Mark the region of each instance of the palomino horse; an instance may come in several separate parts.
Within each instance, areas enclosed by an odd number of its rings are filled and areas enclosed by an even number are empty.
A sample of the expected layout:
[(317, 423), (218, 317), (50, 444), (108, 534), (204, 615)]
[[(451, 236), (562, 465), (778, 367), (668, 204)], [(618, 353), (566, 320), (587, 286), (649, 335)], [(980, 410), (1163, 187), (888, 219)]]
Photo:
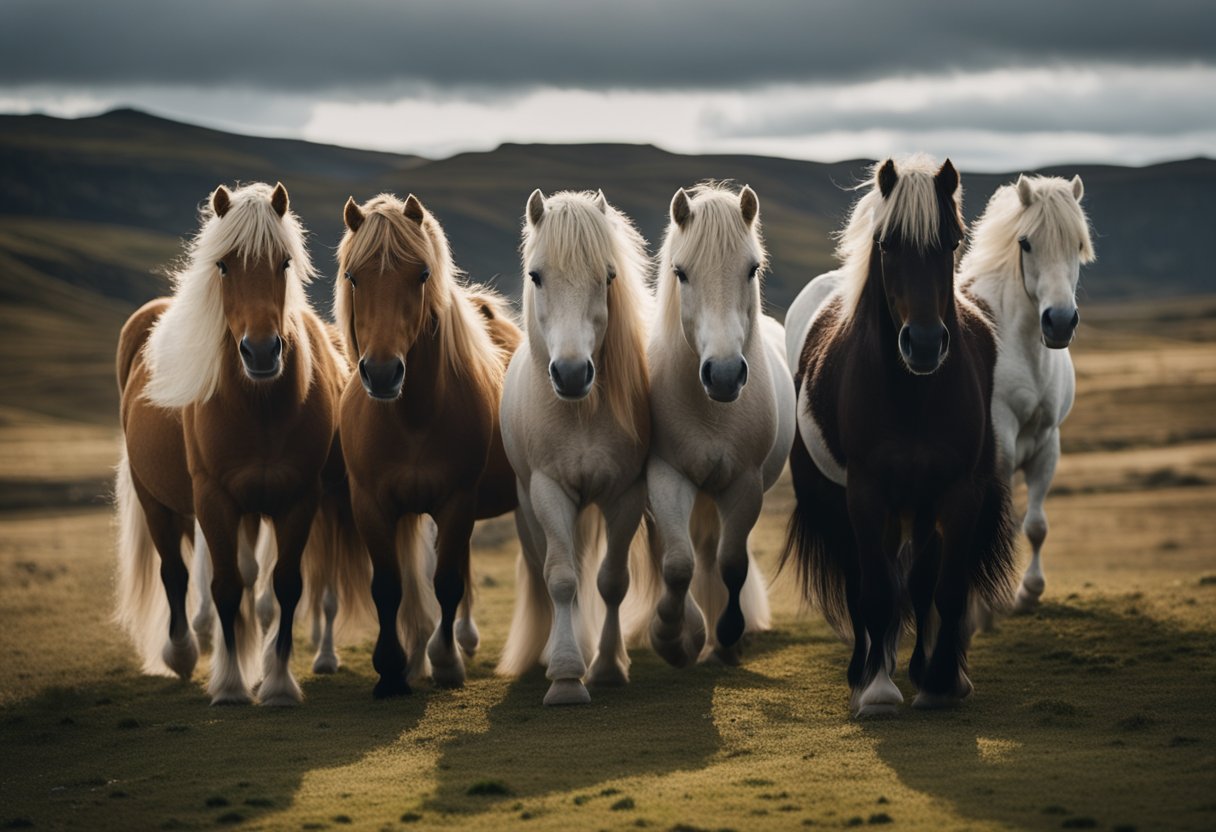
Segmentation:
[[(346, 230), (338, 251), (340, 275), (335, 286), (335, 316), (358, 372), (347, 385), (341, 400), (341, 436), (350, 476), (353, 512), (373, 565), (372, 591), (380, 629), (372, 661), (379, 677), (373, 693), (379, 698), (410, 693), (409, 682), (427, 674), (427, 659), (436, 684), (462, 685), (466, 674), (457, 644), (471, 657), (478, 641), (469, 612), (469, 541), (475, 520), (503, 514), (516, 506), (514, 478), (502, 447), (497, 416), (506, 361), (521, 337), (501, 299), (489, 291), (462, 285), (441, 225), (413, 194), (404, 201), (382, 194), (361, 206), (349, 198), (344, 211)], [(436, 629), (431, 596), (421, 585), (432, 575), (440, 622)], [(438, 531), (423, 528), (425, 514), (432, 516)], [(466, 607), (459, 627), (454, 620), (463, 598)], [(409, 654), (403, 650), (398, 630), (399, 617)]]
[(722, 185), (709, 183), (675, 193), (656, 280), (658, 309), (648, 344), (652, 383), (653, 436), (647, 476), (651, 516), (656, 527), (666, 591), (656, 610), (650, 632), (652, 646), (670, 663), (680, 667), (698, 658), (707, 642), (705, 617), (716, 625), (708, 641), (717, 658), (737, 664), (743, 632), (768, 629), (770, 616), (765, 580), (748, 550), (748, 537), (760, 514), (764, 492), (775, 484), (788, 457), (795, 430), (795, 393), (783, 352), (781, 324), (762, 313), (761, 276), (767, 257), (761, 238), (758, 197), (749, 186), (737, 193)]
[[(949, 160), (940, 167), (924, 156), (897, 163), (890, 159), (876, 167), (872, 187), (855, 204), (838, 249), (844, 263), (837, 287), (818, 307), (809, 325), (798, 368), (798, 434), (790, 459), (796, 498), (784, 560), (795, 560), (805, 591), (816, 598), (827, 619), (842, 633), (850, 620), (854, 647), (848, 673), (856, 716), (893, 712), (903, 699), (891, 678), (902, 624), (910, 603), (917, 637), (908, 672), (919, 691), (914, 706), (933, 707), (957, 703), (973, 690), (965, 668), (970, 629), (966, 616), (974, 594), (994, 604), (1006, 598), (1012, 557), (1008, 488), (997, 470), (991, 404), (996, 345), (991, 322), (954, 288), (955, 252), (965, 234), (958, 201), (959, 177)], [(931, 645), (934, 611), (939, 620), (935, 644)]]
[[(288, 195), (282, 185), (253, 184), (231, 192), (221, 185), (212, 195), (209, 213), (191, 247), (188, 265), (175, 276), (175, 295), (150, 331), (144, 353), (149, 375), (143, 394), (152, 404), (180, 411), (193, 512), (204, 535), (214, 571), (211, 589), (222, 633), (216, 641), (209, 686), (213, 704), (251, 701), (246, 675), (258, 634), (239, 564), (238, 544), (242, 522), (251, 533), (262, 516), (272, 520), (278, 547), (273, 583), (281, 615), (275, 632), (267, 638), (259, 700), (265, 704), (295, 704), (302, 694), (288, 666), (293, 646), (292, 622), (303, 591), (302, 561), (312, 587), (337, 584), (350, 592), (367, 568), (344, 512), (343, 467), (336, 436), (337, 399), (348, 370), (331, 334), (307, 304), (303, 286), (313, 273), (299, 222), (288, 207)], [(176, 561), (170, 565), (178, 582), (185, 578)], [(128, 424), (129, 447), (140, 435)]]
[[(591, 701), (582, 677), (595, 686), (626, 683), (628, 663), (621, 623), (621, 606), (629, 586), (630, 549), (645, 506), (645, 466), (650, 440), (649, 383), (645, 351), (646, 245), (629, 220), (596, 192), (561, 192), (547, 199), (536, 189), (527, 202), (523, 241), (523, 305), (526, 340), (509, 364), (501, 410), (504, 445), (517, 476), (520, 507), (518, 526), (523, 548), (515, 615), (499, 672), (519, 675), (547, 655), (547, 675), (551, 682), (544, 704), (579, 704)], [(601, 555), (600, 538), (606, 536), (606, 548), (596, 582), (606, 607), (597, 654), (588, 673), (584, 656), (593, 638), (591, 572)]]
[(1081, 264), (1094, 260), (1088, 221), (1080, 205), (1084, 187), (1079, 176), (1068, 181), (1058, 177), (1020, 177), (1015, 185), (1002, 186), (991, 197), (960, 266), (959, 280), (964, 292), (990, 311), (996, 322), (999, 339), (992, 410), (997, 442), (999, 469), (1008, 482), (1017, 471), (1024, 472), (1029, 502), (1022, 528), (1032, 547), (1032, 558), (1015, 598), (1014, 611), (1027, 612), (1036, 607), (1045, 586), (1041, 563), (1041, 551), (1048, 529), (1043, 506), (1060, 454), (1060, 427), (1072, 407), (1075, 391), (1075, 375), (1068, 349), (1079, 321), (1075, 297)]

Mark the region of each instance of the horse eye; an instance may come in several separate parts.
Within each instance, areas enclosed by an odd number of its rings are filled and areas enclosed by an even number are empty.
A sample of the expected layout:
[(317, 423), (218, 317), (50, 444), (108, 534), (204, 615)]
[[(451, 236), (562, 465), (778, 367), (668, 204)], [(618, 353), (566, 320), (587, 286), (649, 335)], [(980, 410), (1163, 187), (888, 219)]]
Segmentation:
[(1084, 251), (1084, 243), (1080, 243), (1079, 246), (1079, 251), (1082, 252)]
[(757, 274), (760, 267), (758, 263), (752, 265), (749, 272), (749, 280), (755, 278)]
[(430, 272), (429, 268), (424, 267), (420, 275), (420, 282), (424, 283), (428, 280), (430, 276)]
[(228, 271), (226, 264), (222, 261), (217, 261), (216, 266), (222, 275), (226, 275)]
[(1024, 237), (1018, 239), (1018, 241), (1022, 251), (1027, 253), (1031, 252), (1031, 245), (1028, 239)]
[(349, 271), (344, 272), (344, 276), (350, 283), (353, 288), (357, 288), (357, 283), (353, 274)]
[(681, 283), (688, 283), (688, 278), (686, 274), (683, 269), (677, 266), (678, 267), (674, 267), (674, 271), (677, 278)]
[(616, 277), (616, 271), (613, 269), (609, 269), (607, 276), (607, 283), (611, 284)]
[(961, 240), (955, 240), (952, 245), (951, 248), (952, 251), (957, 251), (957, 250), (961, 244)]
[(282, 270), (285, 271), (290, 267), (291, 263), (291, 258), (286, 258), (282, 265)]
[(542, 286), (542, 279), (540, 273), (535, 271), (530, 271), (528, 275), (534, 285), (538, 287)]

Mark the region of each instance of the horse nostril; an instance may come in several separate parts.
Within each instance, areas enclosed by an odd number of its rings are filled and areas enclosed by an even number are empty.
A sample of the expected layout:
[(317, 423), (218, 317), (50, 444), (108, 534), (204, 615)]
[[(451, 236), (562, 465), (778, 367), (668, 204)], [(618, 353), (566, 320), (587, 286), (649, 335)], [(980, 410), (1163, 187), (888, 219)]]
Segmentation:
[(745, 385), (748, 379), (748, 365), (746, 359), (741, 360), (737, 381), (738, 386), (741, 387)]
[(245, 361), (252, 361), (254, 354), (253, 349), (249, 342), (247, 337), (243, 337), (239, 343), (239, 350), (240, 354)]
[(943, 328), (940, 342), (939, 355), (944, 356), (947, 352), (949, 348), (950, 338), (948, 330)]
[(365, 359), (360, 359), (358, 363), (358, 368), (361, 380), (367, 385), (369, 385), (371, 380), (368, 372)]
[(273, 342), (272, 353), (275, 358), (281, 357), (283, 349), (283, 342), (282, 337), (276, 334), (273, 338)]
[(898, 338), (898, 344), (901, 352), (905, 358), (911, 357), (912, 347), (911, 332), (909, 326), (905, 325), (901, 329)]
[(551, 361), (549, 365), (549, 374), (552, 382), (556, 385), (561, 386), (561, 380), (556, 361)]
[(1071, 322), (1070, 328), (1075, 329), (1079, 324), (1079, 310), (1074, 309), (1074, 312), (1072, 317)]
[(703, 385), (707, 387), (712, 384), (712, 372), (713, 368), (712, 361), (706, 360), (701, 366), (700, 376)]
[(589, 360), (586, 362), (585, 375), (585, 386), (590, 387), (594, 379), (595, 373), (594, 363)]
[(1052, 331), (1054, 327), (1051, 308), (1047, 308), (1043, 313), (1041, 321), (1041, 324), (1044, 331), (1048, 332)]

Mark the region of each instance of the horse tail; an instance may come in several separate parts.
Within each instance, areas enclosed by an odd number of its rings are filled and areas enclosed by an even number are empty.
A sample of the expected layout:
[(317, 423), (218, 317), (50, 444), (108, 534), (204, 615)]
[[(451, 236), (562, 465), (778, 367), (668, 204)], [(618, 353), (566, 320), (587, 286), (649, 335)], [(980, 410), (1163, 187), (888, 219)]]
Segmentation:
[(544, 547), (529, 545), (531, 536), (521, 512), (516, 510), (516, 524), (522, 546), (521, 551), (516, 560), (516, 586), (513, 616), (502, 655), (496, 669), (497, 674), (512, 677), (520, 676), (539, 663), (548, 641), (552, 624), (553, 609), (544, 575)]
[(408, 678), (411, 683), (431, 675), (431, 670), (426, 648), (440, 615), (440, 609), (433, 588), (437, 559), (436, 545), (437, 527), (427, 515), (407, 514), (398, 522), (396, 546), (402, 577), (402, 600), (398, 615), (399, 634), (406, 650), (408, 663)]
[(575, 566), (578, 576), (578, 590), (575, 601), (576, 614), (575, 633), (583, 656), (589, 662), (594, 656), (598, 645), (599, 635), (606, 617), (606, 608), (598, 588), (598, 572), (606, 554), (607, 544), (606, 524), (602, 514), (597, 508), (589, 507), (582, 511), (576, 522), (574, 540)]
[(1016, 573), (1015, 552), (1016, 527), (1013, 520), (1009, 485), (999, 475), (993, 475), (989, 479), (977, 518), (973, 539), (971, 567), (969, 581), (971, 589), (992, 610), (1007, 610), (1012, 599), (1013, 580)]
[(790, 467), (795, 497), (795, 506), (788, 525), (785, 545), (779, 562), (778, 573), (792, 560), (797, 580), (805, 598), (816, 602), (828, 623), (844, 638), (852, 638), (852, 622), (848, 610), (848, 577), (857, 570), (856, 546), (848, 516), (845, 489), (829, 480), (815, 465), (797, 429), (790, 457)]
[(162, 648), (169, 633), (169, 607), (159, 575), (159, 556), (149, 532), (144, 512), (135, 489), (126, 448), (124, 443), (116, 470), (114, 499), (117, 516), (116, 545), (118, 564), (116, 605), (114, 619), (133, 642), (145, 673), (153, 675), (173, 675), (162, 657)]
[(657, 527), (649, 514), (645, 514), (631, 542), (629, 557), (630, 589), (621, 608), (621, 623), (624, 643), (629, 646), (643, 646), (647, 641), (650, 623), (664, 589), (662, 573), (662, 549), (658, 542)]
[(327, 605), (337, 604), (337, 629), (341, 632), (371, 627), (377, 620), (370, 593), (371, 579), (371, 561), (357, 532), (348, 496), (343, 494), (326, 494), (322, 499), (312, 525), (302, 561), (305, 595), (304, 609), (308, 611), (311, 620), (318, 625)]

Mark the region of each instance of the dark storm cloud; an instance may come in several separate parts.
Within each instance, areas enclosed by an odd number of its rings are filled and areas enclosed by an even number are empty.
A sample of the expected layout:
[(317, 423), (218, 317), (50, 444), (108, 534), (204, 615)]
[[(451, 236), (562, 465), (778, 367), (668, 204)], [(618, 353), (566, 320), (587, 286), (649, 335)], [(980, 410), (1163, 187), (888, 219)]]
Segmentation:
[(1206, 0), (1130, 4), (1064, 0), (1023, 0), (997, 3), (834, 0), (604, 0), (600, 2), (469, 0), (424, 3), (417, 0), (211, 0), (207, 2), (10, 0), (0, 7), (0, 84), (60, 83), (74, 85), (153, 83), (250, 86), (278, 90), (375, 89), (402, 83), (508, 88), (545, 84), (594, 88), (717, 87), (788, 81), (835, 81), (902, 73), (1017, 65), (1103, 61), (1134, 63), (1216, 62), (1216, 3)]

